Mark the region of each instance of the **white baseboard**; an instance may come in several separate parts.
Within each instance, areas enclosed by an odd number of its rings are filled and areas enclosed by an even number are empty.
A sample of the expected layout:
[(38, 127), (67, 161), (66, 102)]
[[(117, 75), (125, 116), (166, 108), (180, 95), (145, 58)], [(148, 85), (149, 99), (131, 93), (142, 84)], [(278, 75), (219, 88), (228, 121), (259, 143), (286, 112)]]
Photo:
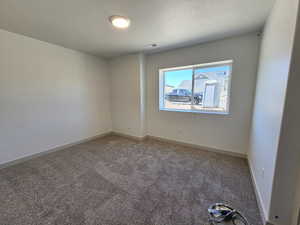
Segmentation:
[(137, 136), (126, 134), (120, 132), (116, 132), (114, 131), (110, 133), (113, 135), (114, 135), (118, 136), (123, 137), (137, 141), (142, 141), (146, 139), (148, 137), (146, 136)]
[(269, 220), (268, 222), (267, 214), (265, 208), (263, 204), (262, 198), (255, 178), (254, 173), (251, 162), (250, 161), (248, 157), (248, 164), (251, 176), (252, 182), (256, 197), (258, 206), (262, 220), (264, 225), (272, 225), (272, 224)]
[(182, 146), (194, 148), (206, 151), (208, 151), (223, 154), (232, 156), (246, 159), (247, 157), (247, 155), (246, 154), (238, 153), (230, 151), (220, 149), (204, 146), (188, 143), (180, 141), (176, 141), (171, 139), (154, 136), (149, 135), (145, 137), (156, 140), (173, 144), (181, 145)]
[(194, 148), (212, 152), (224, 154), (237, 157), (243, 158), (247, 158), (246, 154), (237, 153), (219, 149), (187, 143), (185, 142), (177, 141), (165, 138), (154, 136), (148, 135), (141, 137), (143, 136), (138, 136), (130, 135), (118, 132), (112, 131), (113, 132), (108, 132), (87, 138), (71, 143), (59, 146), (42, 152), (27, 156), (11, 161), (1, 164), (0, 165), (0, 169), (3, 168), (23, 162), (31, 159), (57, 151), (83, 143), (96, 139), (110, 135), (115, 135), (131, 139), (137, 141), (142, 141), (147, 139), (151, 139), (163, 142), (180, 145), (182, 146)]
[(87, 138), (74, 142), (56, 147), (48, 150), (37, 153), (14, 160), (0, 164), (0, 169), (4, 168), (21, 163), (31, 159), (36, 158), (40, 156), (46, 155), (50, 153), (62, 150), (73, 146), (87, 142), (93, 140), (110, 135), (113, 132), (107, 132)]
[(224, 154), (232, 156), (246, 159), (247, 157), (247, 155), (245, 154), (228, 151), (214, 148), (192, 144), (180, 141), (177, 141), (165, 138), (150, 135), (142, 136), (144, 137), (135, 136), (113, 131), (112, 134), (115, 135), (131, 139), (137, 141), (142, 141), (147, 139), (151, 139), (167, 143), (179, 145), (181, 146), (194, 148), (217, 153)]
[(108, 132), (87, 138), (71, 143), (59, 146), (42, 152), (27, 156), (14, 160), (1, 164), (0, 165), (0, 169), (24, 162), (31, 159), (57, 151), (83, 143), (96, 139), (110, 135), (115, 135), (131, 139), (137, 141), (142, 141), (146, 139), (151, 139), (160, 141), (168, 143), (175, 144), (187, 147), (195, 148), (203, 150), (229, 155), (242, 158), (246, 158), (246, 154), (237, 153), (219, 149), (211, 148), (209, 147), (192, 144), (160, 137), (147, 135), (145, 136), (138, 136), (130, 135), (118, 132), (112, 131), (113, 132)]

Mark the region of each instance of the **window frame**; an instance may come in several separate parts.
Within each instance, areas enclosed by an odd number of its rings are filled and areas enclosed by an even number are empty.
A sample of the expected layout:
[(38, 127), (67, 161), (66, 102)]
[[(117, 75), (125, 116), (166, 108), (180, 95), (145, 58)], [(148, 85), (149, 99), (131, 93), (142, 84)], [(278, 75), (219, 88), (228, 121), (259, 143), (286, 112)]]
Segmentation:
[[(196, 64), (184, 66), (161, 68), (158, 69), (159, 73), (159, 91), (158, 95), (159, 111), (180, 112), (184, 112), (202, 114), (228, 115), (230, 115), (231, 90), (231, 86), (233, 66), (234, 60), (230, 59), (231, 60), (225, 60), (207, 63)], [(192, 81), (192, 89), (194, 85), (194, 78), (195, 70), (201, 68), (206, 68), (211, 67), (222, 66), (224, 65), (230, 65), (228, 84), (228, 94), (226, 107), (226, 111), (208, 110), (195, 110), (175, 109), (165, 108), (164, 104), (165, 90), (165, 80), (164, 73), (169, 71), (173, 71), (187, 69), (191, 69), (193, 70)], [(192, 94), (193, 96), (193, 91)]]

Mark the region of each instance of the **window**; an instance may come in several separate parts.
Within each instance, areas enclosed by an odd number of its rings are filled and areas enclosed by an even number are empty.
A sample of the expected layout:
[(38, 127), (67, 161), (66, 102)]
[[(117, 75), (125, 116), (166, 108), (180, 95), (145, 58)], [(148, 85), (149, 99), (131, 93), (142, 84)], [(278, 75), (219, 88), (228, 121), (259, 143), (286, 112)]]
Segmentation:
[(231, 78), (232, 65), (233, 61), (229, 60), (230, 61), (225, 61), (212, 63), (188, 66), (162, 69), (159, 70), (160, 81), (159, 98), (160, 110), (206, 113), (225, 114), (229, 113), (230, 82)]

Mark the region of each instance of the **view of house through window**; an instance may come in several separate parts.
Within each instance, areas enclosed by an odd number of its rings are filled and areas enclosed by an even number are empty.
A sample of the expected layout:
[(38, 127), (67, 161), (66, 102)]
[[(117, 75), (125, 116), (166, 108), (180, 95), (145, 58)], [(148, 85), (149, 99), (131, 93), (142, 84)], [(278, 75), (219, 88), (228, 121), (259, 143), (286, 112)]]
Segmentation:
[(182, 67), (163, 69), (160, 70), (160, 110), (189, 111), (219, 113), (229, 113), (229, 104), (230, 82), (232, 66), (232, 61), (223, 61), (221, 62), (197, 65)]

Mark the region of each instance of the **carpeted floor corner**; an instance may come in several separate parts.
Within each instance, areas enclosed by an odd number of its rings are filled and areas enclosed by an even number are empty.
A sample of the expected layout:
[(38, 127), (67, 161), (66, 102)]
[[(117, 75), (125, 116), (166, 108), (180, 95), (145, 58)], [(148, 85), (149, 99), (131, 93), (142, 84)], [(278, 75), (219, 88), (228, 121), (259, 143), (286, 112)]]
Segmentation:
[(247, 163), (244, 159), (229, 156), (150, 140), (139, 142), (116, 136), (109, 136), (30, 160), (23, 163), (0, 170), (0, 224), (17, 225), (43, 225), (48, 224), (65, 225), (207, 225), (207, 209), (213, 202), (225, 202), (242, 211), (248, 219), (251, 225), (262, 225)]

